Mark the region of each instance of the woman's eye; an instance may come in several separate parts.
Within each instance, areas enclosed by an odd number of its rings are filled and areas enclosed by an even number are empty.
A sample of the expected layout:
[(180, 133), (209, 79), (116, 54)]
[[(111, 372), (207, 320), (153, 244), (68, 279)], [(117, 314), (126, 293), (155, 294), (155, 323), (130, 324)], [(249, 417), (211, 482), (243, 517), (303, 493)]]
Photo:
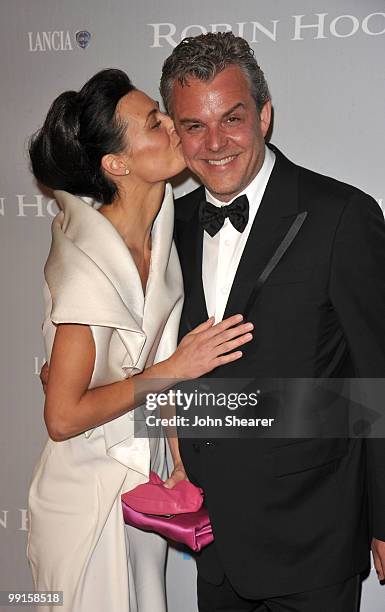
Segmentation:
[(159, 121), (158, 121), (153, 125), (151, 129), (155, 129), (159, 127), (160, 127), (161, 123), (160, 119)]

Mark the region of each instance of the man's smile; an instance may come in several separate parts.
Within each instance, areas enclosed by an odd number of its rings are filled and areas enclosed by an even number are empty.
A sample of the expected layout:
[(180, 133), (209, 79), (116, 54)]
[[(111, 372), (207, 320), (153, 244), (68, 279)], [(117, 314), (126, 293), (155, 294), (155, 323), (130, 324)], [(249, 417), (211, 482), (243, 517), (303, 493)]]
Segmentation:
[(237, 155), (231, 155), (233, 156), (228, 156), (224, 158), (220, 159), (207, 159), (203, 161), (206, 161), (209, 165), (214, 166), (220, 166), (222, 167), (227, 165), (237, 158)]

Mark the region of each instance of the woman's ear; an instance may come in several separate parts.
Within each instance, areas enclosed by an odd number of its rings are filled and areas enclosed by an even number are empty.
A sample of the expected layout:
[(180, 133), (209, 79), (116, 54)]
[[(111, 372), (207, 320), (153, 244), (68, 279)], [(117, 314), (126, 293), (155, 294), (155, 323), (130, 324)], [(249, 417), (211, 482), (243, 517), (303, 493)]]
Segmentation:
[(105, 172), (114, 176), (124, 176), (129, 174), (129, 170), (126, 165), (126, 162), (118, 156), (112, 154), (108, 154), (102, 157), (101, 164), (102, 167)]

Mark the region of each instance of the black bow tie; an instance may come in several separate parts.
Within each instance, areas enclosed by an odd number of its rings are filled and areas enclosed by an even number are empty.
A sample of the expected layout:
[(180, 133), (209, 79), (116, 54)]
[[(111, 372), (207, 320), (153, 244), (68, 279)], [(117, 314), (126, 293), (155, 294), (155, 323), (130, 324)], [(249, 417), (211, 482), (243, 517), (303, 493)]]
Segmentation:
[(202, 201), (199, 210), (199, 216), (200, 222), (204, 229), (213, 237), (222, 227), (226, 217), (228, 217), (234, 228), (241, 232), (243, 232), (247, 224), (249, 216), (249, 203), (246, 195), (241, 195), (234, 200), (231, 204), (220, 207), (214, 205), (206, 201)]

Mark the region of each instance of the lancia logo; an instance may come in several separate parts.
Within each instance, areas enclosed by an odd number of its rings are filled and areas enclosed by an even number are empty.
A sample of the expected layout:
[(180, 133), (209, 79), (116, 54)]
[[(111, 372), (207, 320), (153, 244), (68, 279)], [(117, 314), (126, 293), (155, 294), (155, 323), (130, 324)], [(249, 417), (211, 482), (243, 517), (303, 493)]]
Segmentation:
[(77, 31), (75, 35), (77, 44), (83, 49), (86, 49), (90, 41), (91, 37), (91, 33), (87, 31), (83, 30), (84, 31)]

